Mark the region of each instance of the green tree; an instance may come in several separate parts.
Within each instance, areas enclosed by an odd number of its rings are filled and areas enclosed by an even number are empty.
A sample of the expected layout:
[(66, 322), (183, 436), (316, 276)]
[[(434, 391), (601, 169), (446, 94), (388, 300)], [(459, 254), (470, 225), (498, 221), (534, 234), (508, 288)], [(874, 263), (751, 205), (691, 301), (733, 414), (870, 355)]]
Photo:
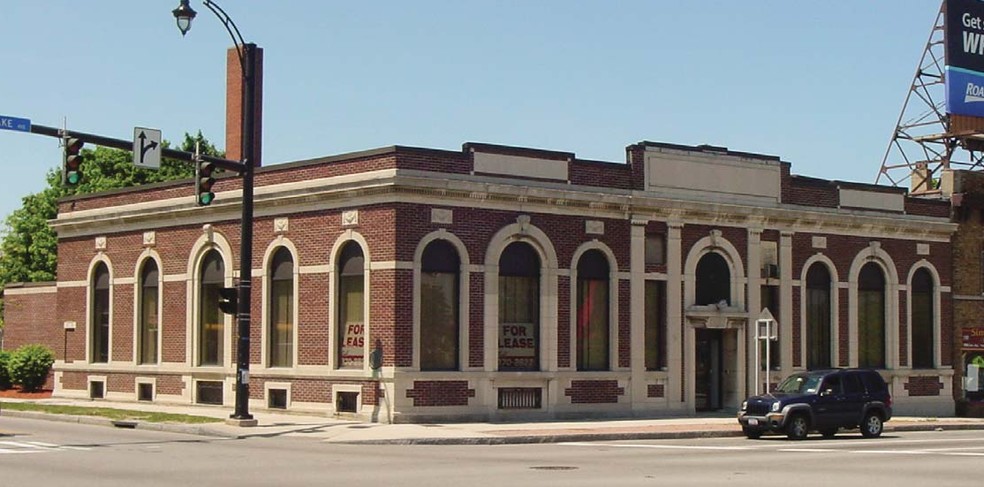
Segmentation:
[[(190, 163), (163, 158), (160, 170), (148, 170), (133, 166), (131, 152), (101, 147), (83, 149), (82, 181), (76, 188), (62, 187), (60, 167), (50, 169), (46, 176), (47, 187), (38, 193), (30, 194), (23, 198), (23, 206), (13, 212), (6, 218), (3, 229), (0, 233), (0, 290), (8, 283), (50, 281), (55, 279), (57, 262), (57, 236), (47, 223), (57, 216), (57, 200), (61, 197), (193, 177), (195, 168)], [(179, 150), (194, 152), (197, 143), (202, 154), (221, 157), (223, 153), (215, 148), (199, 131), (196, 135), (185, 134)], [(164, 147), (169, 145), (165, 140)]]

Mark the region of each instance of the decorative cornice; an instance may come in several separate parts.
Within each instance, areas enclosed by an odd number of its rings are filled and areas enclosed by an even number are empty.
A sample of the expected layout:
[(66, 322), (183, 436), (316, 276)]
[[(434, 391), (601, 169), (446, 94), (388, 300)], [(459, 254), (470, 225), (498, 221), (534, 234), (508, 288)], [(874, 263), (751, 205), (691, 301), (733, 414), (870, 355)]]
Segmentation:
[[(589, 217), (595, 219), (627, 219), (632, 218), (706, 225), (776, 229), (784, 232), (862, 235), (872, 238), (888, 238), (929, 241), (947, 241), (958, 226), (943, 218), (787, 205), (769, 206), (750, 206), (740, 204), (663, 198), (651, 193), (540, 182), (514, 181), (509, 184), (498, 178), (406, 170), (389, 169), (372, 172), (259, 187), (255, 193), (255, 216), (261, 218), (387, 203), (413, 203), (446, 207), (474, 207), (479, 200), (482, 208)], [(214, 204), (199, 208), (187, 196), (105, 208), (61, 213), (50, 223), (62, 239), (109, 233), (145, 231), (159, 228), (239, 220), (241, 191), (219, 192)]]

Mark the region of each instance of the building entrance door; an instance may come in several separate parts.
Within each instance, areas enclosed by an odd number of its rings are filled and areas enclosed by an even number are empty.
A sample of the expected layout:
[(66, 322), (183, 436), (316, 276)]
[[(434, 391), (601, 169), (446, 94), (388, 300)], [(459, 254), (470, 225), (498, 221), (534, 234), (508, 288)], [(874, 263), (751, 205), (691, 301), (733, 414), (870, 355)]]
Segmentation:
[(722, 330), (697, 328), (696, 333), (696, 351), (695, 410), (700, 411), (714, 411), (722, 408), (723, 345)]

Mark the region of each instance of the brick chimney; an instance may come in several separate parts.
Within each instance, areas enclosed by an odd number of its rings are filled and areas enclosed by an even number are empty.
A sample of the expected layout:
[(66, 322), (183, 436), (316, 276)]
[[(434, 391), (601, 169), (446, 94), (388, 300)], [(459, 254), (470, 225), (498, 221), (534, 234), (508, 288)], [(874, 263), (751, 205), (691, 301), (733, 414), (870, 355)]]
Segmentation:
[[(234, 46), (227, 51), (227, 88), (226, 111), (226, 159), (237, 160), (242, 160), (242, 139), (241, 135), (243, 123), (242, 114), (242, 98), (244, 89), (241, 66), (237, 50)], [(254, 149), (255, 159), (252, 164), (257, 167), (261, 167), (262, 129), (263, 48), (256, 48), (256, 65), (254, 75), (256, 79), (255, 92), (255, 109), (256, 119), (254, 123)]]

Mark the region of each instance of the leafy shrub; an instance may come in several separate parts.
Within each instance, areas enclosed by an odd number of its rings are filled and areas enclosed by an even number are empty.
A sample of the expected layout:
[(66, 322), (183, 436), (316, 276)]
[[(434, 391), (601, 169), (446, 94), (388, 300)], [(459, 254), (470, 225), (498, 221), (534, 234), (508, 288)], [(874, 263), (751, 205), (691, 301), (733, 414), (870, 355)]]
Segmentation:
[(8, 369), (8, 364), (11, 356), (11, 352), (0, 350), (0, 390), (9, 389), (12, 385), (11, 378)]
[(23, 345), (12, 353), (8, 365), (8, 369), (12, 382), (19, 385), (26, 391), (35, 391), (41, 388), (45, 383), (50, 370), (54, 362), (54, 354), (48, 347), (37, 344)]

